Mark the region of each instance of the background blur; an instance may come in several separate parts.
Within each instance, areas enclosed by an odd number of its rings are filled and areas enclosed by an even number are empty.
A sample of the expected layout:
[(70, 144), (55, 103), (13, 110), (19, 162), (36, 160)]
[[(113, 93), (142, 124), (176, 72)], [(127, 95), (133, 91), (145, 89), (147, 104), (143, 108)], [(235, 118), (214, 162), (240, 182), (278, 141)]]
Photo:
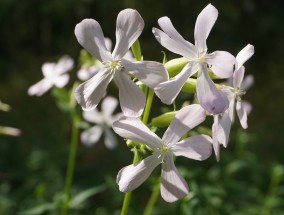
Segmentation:
[[(140, 38), (144, 59), (161, 61), (162, 57), (161, 50), (166, 51), (169, 60), (175, 56), (160, 46), (151, 33), (152, 27), (157, 27), (157, 20), (162, 16), (169, 16), (177, 30), (187, 39), (193, 42), (194, 23), (199, 13), (208, 3), (212, 3), (219, 11), (219, 17), (207, 41), (209, 51), (225, 50), (235, 55), (248, 43), (255, 46), (255, 54), (245, 65), (247, 74), (253, 74), (256, 82), (243, 98), (250, 101), (254, 108), (249, 117), (249, 127), (246, 131), (242, 130), (238, 121), (234, 125), (228, 149), (221, 151), (221, 160), (218, 164), (213, 156), (203, 163), (186, 159), (177, 159), (178, 166), (184, 174), (192, 192), (188, 198), (169, 205), (159, 197), (153, 214), (236, 214), (284, 215), (284, 122), (284, 63), (283, 59), (284, 41), (283, 13), (284, 1), (248, 0), (216, 0), (208, 1), (186, 0), (166, 0), (162, 1), (144, 0), (87, 0), (83, 1), (75, 0), (32, 0), (26, 1), (0, 0), (0, 100), (12, 106), (11, 112), (0, 112), (0, 125), (20, 128), (23, 134), (19, 137), (0, 136), (0, 214), (57, 214), (56, 210), (51, 212), (46, 205), (55, 201), (63, 187), (70, 140), (71, 124), (69, 116), (58, 108), (54, 98), (49, 91), (40, 98), (27, 96), (27, 89), (42, 78), (41, 65), (46, 61), (55, 62), (64, 54), (71, 55), (77, 62), (81, 48), (74, 35), (74, 26), (84, 18), (94, 18), (100, 23), (105, 35), (114, 41), (116, 17), (119, 11), (129, 7), (137, 9), (145, 21), (145, 28)], [(123, 196), (115, 182), (117, 171), (132, 161), (132, 155), (123, 142), (113, 151), (107, 150), (102, 142), (88, 149), (80, 144), (74, 181), (73, 192), (77, 193), (87, 189), (104, 185), (104, 190), (88, 199), (77, 209), (72, 210), (70, 214), (119, 214)], [(130, 214), (141, 214), (150, 195), (151, 179), (134, 192)], [(68, 86), (70, 89), (75, 80), (78, 66), (71, 73), (72, 79)], [(37, 206), (42, 207), (37, 211), (23, 213)]]

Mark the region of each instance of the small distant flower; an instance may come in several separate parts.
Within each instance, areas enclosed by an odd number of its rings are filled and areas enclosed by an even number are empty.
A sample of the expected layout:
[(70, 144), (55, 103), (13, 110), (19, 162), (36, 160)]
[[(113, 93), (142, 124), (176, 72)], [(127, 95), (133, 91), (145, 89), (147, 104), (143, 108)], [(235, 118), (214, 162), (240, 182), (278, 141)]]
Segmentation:
[(33, 85), (28, 89), (28, 94), (31, 96), (40, 96), (42, 95), (54, 86), (61, 88), (65, 86), (68, 83), (69, 79), (69, 75), (65, 73), (69, 71), (73, 68), (74, 63), (72, 59), (68, 56), (64, 56), (57, 62), (59, 63), (44, 63), (42, 67), (42, 72), (44, 76), (44, 79)]
[(78, 103), (82, 106), (83, 110), (89, 111), (95, 108), (105, 94), (109, 82), (113, 79), (118, 87), (119, 91), (119, 97), (120, 105), (124, 115), (132, 117), (137, 117), (142, 114), (146, 99), (144, 94), (134, 82), (130, 78), (128, 74), (133, 75), (148, 86), (153, 88), (161, 82), (168, 80), (168, 74), (167, 72), (161, 63), (149, 61), (135, 62), (130, 61), (125, 58), (127, 52), (140, 35), (144, 27), (144, 22), (138, 11), (131, 9), (126, 9), (118, 13), (116, 29), (116, 44), (112, 53), (107, 49), (103, 33), (101, 27), (98, 22), (92, 19), (85, 19), (75, 27), (75, 34), (79, 43), (97, 59), (101, 61), (104, 67), (95, 74), (92, 78), (78, 86), (78, 87), (75, 91), (75, 96)]
[(117, 181), (120, 191), (125, 192), (129, 192), (140, 186), (149, 176), (156, 166), (157, 167), (160, 163), (162, 166), (161, 179), (161, 195), (166, 202), (173, 202), (184, 197), (188, 194), (188, 186), (185, 180), (179, 173), (174, 163), (174, 156), (182, 156), (196, 160), (205, 160), (211, 155), (212, 149), (212, 141), (210, 137), (206, 135), (196, 135), (179, 141), (184, 134), (189, 130), (193, 128), (205, 120), (206, 115), (204, 109), (199, 105), (195, 104), (184, 107), (177, 113), (161, 139), (147, 127), (137, 118), (128, 118), (124, 117), (113, 124), (113, 128), (116, 133), (123, 137), (142, 144), (145, 144), (153, 150), (153, 154), (139, 162), (125, 167), (118, 172)]
[(81, 142), (87, 146), (91, 146), (96, 144), (102, 135), (103, 133), (104, 135), (104, 142), (107, 148), (112, 149), (117, 145), (117, 141), (115, 136), (111, 128), (113, 122), (117, 120), (122, 114), (120, 113), (113, 115), (113, 113), (115, 110), (118, 104), (118, 102), (116, 98), (108, 96), (109, 97), (104, 98), (101, 105), (101, 112), (100, 112), (96, 109), (95, 109), (91, 111), (84, 111), (83, 114), (84, 119), (89, 122), (95, 123), (96, 125), (86, 130), (81, 133)]
[(197, 97), (199, 102), (204, 109), (213, 114), (216, 114), (224, 112), (228, 106), (227, 100), (219, 90), (217, 90), (213, 82), (210, 78), (208, 72), (208, 67), (219, 77), (224, 78), (228, 78), (232, 76), (233, 72), (233, 66), (235, 62), (234, 56), (227, 52), (223, 51), (216, 51), (209, 54), (206, 43), (206, 40), (218, 16), (218, 12), (216, 8), (210, 4), (204, 8), (197, 18), (196, 22), (194, 35), (195, 39), (195, 45), (192, 44), (184, 39), (176, 30), (168, 17), (163, 17), (158, 20), (159, 25), (163, 31), (153, 27), (153, 33), (160, 44), (169, 50), (188, 59), (189, 63), (185, 66), (181, 72), (172, 79), (164, 83), (159, 84), (155, 89), (157, 95), (165, 104), (171, 104), (179, 93), (186, 80), (193, 75), (198, 72), (197, 83)]
[(248, 127), (247, 122), (247, 114), (251, 111), (251, 104), (245, 101), (242, 101), (241, 96), (245, 94), (245, 92), (253, 83), (253, 76), (249, 75), (244, 80), (244, 75), (245, 69), (243, 65), (254, 53), (254, 47), (249, 44), (241, 50), (238, 54), (236, 58), (236, 62), (234, 74), (233, 73), (232, 87), (226, 87), (223, 91), (227, 96), (229, 100), (229, 107), (223, 114), (215, 115), (214, 118), (214, 122), (212, 127), (213, 137), (213, 145), (217, 159), (219, 161), (219, 145), (221, 144), (225, 147), (227, 147), (231, 126), (234, 120), (234, 110), (235, 108), (238, 116), (242, 127), (245, 129)]
[(4, 126), (0, 126), (0, 134), (12, 136), (20, 136), (21, 134), (21, 130), (17, 128)]

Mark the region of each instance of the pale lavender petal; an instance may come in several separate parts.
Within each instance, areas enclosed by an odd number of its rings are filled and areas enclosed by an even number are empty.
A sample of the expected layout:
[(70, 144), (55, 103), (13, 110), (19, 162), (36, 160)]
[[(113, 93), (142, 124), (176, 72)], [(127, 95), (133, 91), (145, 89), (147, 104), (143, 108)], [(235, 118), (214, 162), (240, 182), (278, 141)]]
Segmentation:
[(184, 39), (177, 31), (174, 27), (171, 21), (168, 17), (163, 17), (158, 20), (159, 25), (166, 34), (171, 38), (178, 43), (180, 47), (185, 47), (187, 50), (185, 57), (192, 59), (196, 57), (196, 50), (195, 46)]
[(105, 39), (100, 25), (96, 20), (90, 19), (85, 19), (75, 26), (75, 34), (78, 41), (84, 48), (96, 58), (102, 61), (112, 60), (111, 54), (107, 48), (105, 43)]
[(28, 90), (28, 95), (33, 96), (40, 96), (44, 94), (46, 92), (52, 87), (52, 83), (48, 80), (46, 79), (42, 79), (42, 80), (31, 86)]
[(253, 108), (251, 103), (247, 101), (243, 100), (242, 99), (242, 103), (244, 110), (245, 108), (245, 111), (247, 114), (248, 115), (251, 113), (252, 109)]
[(99, 72), (102, 69), (102, 65), (96, 65), (89, 67), (85, 68), (81, 68), (77, 73), (77, 76), (80, 80), (85, 81), (89, 79)]
[(93, 110), (98, 104), (102, 98), (105, 94), (108, 85), (112, 78), (112, 74), (110, 71), (106, 70), (102, 70), (99, 72), (93, 77), (87, 81), (81, 84), (76, 88), (75, 93), (75, 97), (78, 103), (82, 106), (83, 110), (88, 111)]
[(206, 40), (218, 16), (218, 12), (216, 8), (210, 4), (204, 8), (198, 16), (196, 21), (194, 34), (195, 40), (195, 44), (200, 52), (207, 52), (207, 49)]
[(163, 145), (160, 138), (153, 132), (143, 123), (137, 118), (128, 118), (124, 117), (119, 120), (114, 122), (113, 125), (113, 130), (119, 135), (124, 138), (129, 139), (136, 142), (148, 145), (148, 146), (154, 150), (156, 150)]
[(189, 59), (196, 58), (198, 54), (194, 46), (194, 49), (192, 48), (193, 46), (192, 44), (188, 42), (188, 44), (186, 45), (179, 42), (179, 41), (172, 38), (168, 35), (162, 31), (156, 28), (153, 28), (152, 31), (154, 35), (157, 40), (162, 46), (166, 48), (172, 52), (180, 55)]
[(212, 153), (212, 138), (206, 135), (196, 135), (185, 139), (181, 141), (174, 145), (171, 149), (174, 155), (177, 156), (183, 156), (191, 159), (198, 160), (204, 160), (208, 158), (209, 158)]
[(238, 69), (234, 71), (233, 78), (233, 87), (236, 88), (240, 88), (242, 84), (244, 76), (245, 69), (243, 66)]
[(68, 83), (69, 79), (69, 75), (68, 74), (64, 74), (56, 77), (54, 77), (54, 85), (59, 88), (65, 87), (64, 86)]
[(114, 149), (117, 145), (117, 140), (114, 134), (111, 129), (107, 128), (105, 128), (104, 131), (104, 140), (105, 146), (109, 149)]
[(86, 121), (98, 124), (102, 124), (104, 123), (104, 119), (102, 113), (101, 113), (96, 109), (95, 109), (91, 111), (83, 111), (83, 117)]
[(237, 101), (236, 106), (236, 111), (240, 121), (242, 127), (245, 129), (248, 127), (247, 120), (247, 113), (242, 103), (242, 101)]
[(192, 104), (185, 107), (178, 111), (168, 128), (164, 134), (162, 139), (164, 143), (168, 145), (177, 143), (178, 141), (185, 133), (193, 128), (198, 125), (205, 120), (206, 116), (205, 111), (200, 105), (196, 104)]
[(93, 126), (95, 127), (92, 127), (86, 130), (81, 133), (81, 140), (84, 145), (88, 146), (92, 146), (96, 144), (100, 138), (102, 134), (103, 130), (102, 127), (98, 126)]
[(109, 96), (108, 96), (104, 98), (102, 102), (101, 109), (101, 110), (103, 114), (106, 118), (110, 118), (113, 113), (115, 110), (118, 104), (118, 100), (116, 98)]
[(213, 148), (215, 153), (216, 159), (218, 162), (220, 159), (220, 143), (218, 137), (220, 129), (219, 122), (219, 117), (221, 116), (217, 115), (212, 116), (214, 117), (214, 122), (212, 126), (212, 134), (213, 144)]
[(187, 64), (182, 70), (182, 71), (173, 78), (165, 82), (161, 83), (156, 87), (154, 88), (156, 95), (160, 98), (163, 103), (168, 104), (168, 105), (173, 103), (173, 102), (176, 98), (181, 90), (181, 89), (188, 78), (198, 71), (197, 70), (195, 66), (192, 67), (191, 64)]
[(216, 89), (215, 85), (208, 75), (207, 69), (206, 67), (201, 69), (198, 73), (197, 84), (197, 98), (201, 106), (210, 113), (214, 114), (218, 114), (224, 112), (228, 107), (229, 103), (227, 100), (226, 96), (222, 94), (222, 92)]
[(54, 73), (56, 66), (56, 64), (54, 63), (46, 62), (48, 63), (44, 63), (41, 68), (42, 72), (44, 76), (45, 77), (47, 78), (55, 76), (55, 73)]
[(207, 63), (212, 66), (209, 68), (211, 69), (213, 73), (215, 73), (218, 77), (223, 78), (228, 78), (232, 76), (235, 62), (236, 62), (235, 57), (228, 52), (222, 51), (216, 51), (208, 55), (210, 57), (207, 59)]
[(254, 46), (249, 44), (245, 47), (237, 54), (236, 59), (237, 63), (236, 64), (236, 70), (238, 70), (247, 60), (251, 58), (251, 57), (254, 53)]
[(119, 190), (122, 192), (130, 192), (132, 191), (141, 185), (149, 176), (156, 166), (157, 166), (161, 163), (161, 159), (159, 159), (157, 154), (154, 154), (144, 159), (138, 163), (133, 164), (125, 167), (120, 170), (117, 176), (117, 183), (119, 186)]
[(168, 73), (163, 65), (163, 64), (157, 62), (151, 61), (131, 62), (127, 60), (123, 59), (121, 62), (122, 66), (124, 67), (126, 71), (135, 76), (142, 82), (151, 88), (157, 87), (156, 86), (160, 83), (166, 81), (170, 78), (169, 77)]
[(131, 9), (127, 9), (123, 10), (118, 14), (116, 26), (116, 44), (113, 53), (113, 57), (116, 59), (121, 59), (126, 53), (132, 45), (138, 38), (142, 32), (142, 31), (144, 27), (144, 22), (142, 18), (139, 13), (135, 10)]
[(68, 55), (64, 55), (64, 56), (60, 58), (60, 59), (56, 65), (55, 70), (54, 72), (59, 75), (69, 71), (72, 69), (73, 69), (74, 65), (74, 60), (70, 57)]
[(112, 42), (110, 38), (105, 37), (105, 42), (107, 50), (111, 51), (112, 47)]
[(163, 199), (167, 202), (173, 202), (179, 199), (183, 198), (188, 194), (189, 190), (188, 186), (185, 180), (180, 174), (176, 168), (174, 163), (173, 160), (172, 156), (171, 156), (167, 154), (165, 158), (165, 159), (164, 163), (162, 163), (161, 184), (161, 195)]
[(241, 89), (246, 91), (247, 90), (254, 84), (254, 79), (253, 75), (247, 75), (244, 79), (241, 85)]
[(142, 113), (145, 105), (146, 99), (145, 95), (144, 94), (139, 88), (125, 73), (121, 72), (117, 72), (114, 77), (115, 82), (117, 85), (119, 89), (119, 98), (121, 109), (125, 116), (132, 117), (139, 117)]

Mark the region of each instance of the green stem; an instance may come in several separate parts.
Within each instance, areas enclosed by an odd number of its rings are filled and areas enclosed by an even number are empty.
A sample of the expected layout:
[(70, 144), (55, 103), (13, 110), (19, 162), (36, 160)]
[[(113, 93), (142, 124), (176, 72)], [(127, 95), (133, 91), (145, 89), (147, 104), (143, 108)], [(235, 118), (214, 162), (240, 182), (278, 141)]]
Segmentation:
[(149, 88), (148, 90), (148, 94), (145, 107), (143, 115), (142, 121), (146, 126), (148, 122), (148, 121), (151, 108), (154, 95), (154, 90)]
[(148, 202), (144, 211), (143, 215), (151, 215), (152, 213), (152, 211), (159, 195), (160, 189), (160, 182), (158, 179), (155, 185), (154, 185), (152, 193)]
[(72, 196), (71, 195), (71, 189), (73, 181), (76, 159), (78, 144), (79, 131), (77, 125), (77, 118), (74, 114), (73, 116), (72, 123), (72, 132), (70, 149), (68, 161), (67, 171), (65, 181), (64, 197), (65, 197), (64, 201), (63, 214), (68, 214), (69, 204)]

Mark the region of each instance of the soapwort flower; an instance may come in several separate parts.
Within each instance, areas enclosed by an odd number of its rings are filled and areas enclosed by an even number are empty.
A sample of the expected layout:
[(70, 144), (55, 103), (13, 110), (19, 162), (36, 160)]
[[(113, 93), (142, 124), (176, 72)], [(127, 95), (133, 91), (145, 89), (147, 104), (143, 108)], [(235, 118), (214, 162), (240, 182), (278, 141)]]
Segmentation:
[(179, 173), (174, 163), (174, 156), (182, 156), (196, 160), (205, 160), (211, 155), (212, 149), (212, 141), (210, 137), (206, 135), (196, 135), (179, 141), (184, 134), (189, 130), (193, 128), (205, 120), (205, 111), (199, 104), (195, 104), (184, 107), (177, 113), (161, 139), (146, 126), (138, 118), (128, 118), (124, 117), (114, 123), (113, 126), (114, 131), (119, 135), (130, 140), (146, 145), (153, 150), (153, 154), (139, 162), (125, 167), (118, 172), (117, 181), (120, 191), (125, 192), (129, 192), (135, 189), (143, 183), (149, 176), (156, 166), (157, 167), (160, 163), (162, 166), (161, 179), (161, 195), (166, 202), (173, 202), (184, 197), (188, 194), (188, 186), (184, 178)]
[(116, 137), (115, 136), (111, 128), (114, 121), (118, 120), (122, 115), (122, 113), (118, 113), (114, 115), (113, 114), (118, 104), (118, 102), (116, 98), (110, 96), (106, 96), (103, 100), (101, 104), (101, 112), (100, 112), (96, 109), (95, 109), (91, 111), (83, 111), (83, 118), (87, 121), (95, 124), (97, 124), (92, 127), (86, 130), (81, 133), (81, 142), (87, 146), (91, 146), (96, 144), (102, 135), (103, 133), (104, 135), (104, 141), (105, 145), (108, 149), (112, 149), (116, 147), (117, 143)]
[(220, 78), (228, 78), (232, 76), (233, 72), (233, 66), (235, 62), (234, 56), (227, 52), (223, 51), (216, 51), (209, 54), (206, 43), (206, 40), (218, 16), (218, 12), (216, 8), (210, 4), (203, 9), (197, 18), (194, 31), (195, 45), (192, 44), (184, 39), (176, 30), (168, 17), (163, 17), (158, 20), (159, 25), (163, 31), (153, 27), (153, 33), (160, 44), (169, 50), (188, 59), (189, 63), (184, 67), (180, 73), (170, 80), (160, 84), (155, 89), (156, 94), (165, 104), (170, 104), (174, 101), (181, 89), (187, 79), (198, 72), (197, 83), (197, 98), (202, 107), (209, 112), (213, 114), (216, 114), (224, 112), (228, 106), (227, 100), (219, 90), (217, 90), (208, 73), (208, 68)]
[(145, 103), (145, 96), (139, 88), (130, 78), (128, 74), (134, 75), (138, 79), (153, 89), (158, 83), (168, 80), (168, 74), (162, 64), (157, 62), (149, 61), (136, 62), (127, 60), (124, 56), (132, 45), (140, 35), (144, 27), (144, 22), (138, 11), (131, 9), (125, 9), (118, 14), (116, 28), (116, 44), (112, 54), (106, 47), (104, 36), (101, 27), (98, 22), (92, 19), (85, 19), (75, 27), (75, 34), (79, 43), (90, 53), (96, 58), (101, 61), (104, 67), (89, 80), (79, 85), (75, 91), (75, 96), (78, 103), (82, 106), (83, 110), (89, 111), (96, 107), (104, 95), (109, 83), (113, 78), (119, 90), (119, 97), (120, 105), (124, 115), (132, 117), (137, 117), (142, 114)]
[(247, 122), (247, 114), (251, 111), (251, 107), (250, 102), (242, 101), (241, 96), (245, 94), (246, 90), (253, 84), (253, 76), (250, 75), (244, 78), (245, 67), (243, 65), (254, 53), (254, 47), (249, 44), (241, 50), (236, 57), (235, 70), (232, 79), (232, 86), (226, 87), (222, 90), (227, 96), (229, 103), (229, 107), (224, 113), (220, 114), (214, 115), (214, 122), (212, 127), (213, 139), (213, 145), (217, 159), (218, 161), (220, 156), (219, 147), (221, 143), (225, 147), (227, 147), (231, 126), (234, 120), (234, 110), (236, 109), (237, 114), (240, 121), (241, 126), (245, 129), (248, 127)]
[(42, 72), (44, 76), (44, 79), (31, 86), (28, 90), (28, 94), (31, 96), (41, 96), (51, 88), (54, 86), (59, 87), (57, 88), (62, 88), (68, 83), (69, 79), (69, 75), (65, 73), (73, 69), (74, 62), (73, 59), (66, 55), (65, 55), (57, 62), (59, 63), (50, 63), (50, 62), (42, 64)]

